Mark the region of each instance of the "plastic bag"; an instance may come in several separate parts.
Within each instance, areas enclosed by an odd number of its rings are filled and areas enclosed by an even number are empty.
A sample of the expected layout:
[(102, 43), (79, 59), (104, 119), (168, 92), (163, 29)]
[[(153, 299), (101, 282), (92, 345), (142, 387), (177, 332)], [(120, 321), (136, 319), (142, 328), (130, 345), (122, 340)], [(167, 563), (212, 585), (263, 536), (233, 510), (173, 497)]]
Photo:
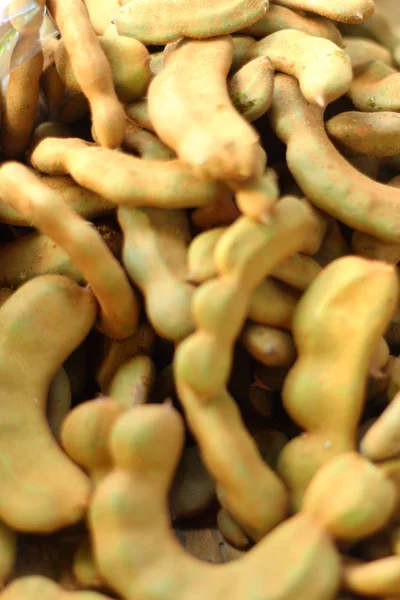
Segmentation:
[[(11, 0), (0, 0), (0, 78), (4, 77), (20, 66), (23, 62), (30, 58), (40, 51), (42, 47), (59, 33), (48, 11), (35, 0), (19, 0), (17, 12), (14, 12), (10, 19), (10, 6), (16, 7), (16, 3)], [(37, 23), (42, 23), (38, 32)]]

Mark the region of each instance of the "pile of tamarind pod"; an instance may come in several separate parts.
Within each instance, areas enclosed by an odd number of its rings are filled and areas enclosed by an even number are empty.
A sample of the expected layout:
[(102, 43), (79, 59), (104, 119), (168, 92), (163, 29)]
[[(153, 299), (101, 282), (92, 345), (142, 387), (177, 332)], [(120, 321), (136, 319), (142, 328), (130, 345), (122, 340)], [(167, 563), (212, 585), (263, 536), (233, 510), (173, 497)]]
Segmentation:
[[(0, 600), (207, 600), (335, 600), (400, 598), (400, 317), (398, 264), (400, 260), (400, 33), (370, 0), (46, 0), (61, 35), (11, 72), (1, 107), (0, 144)], [(76, 590), (68, 590), (40, 574), (14, 578), (20, 534), (50, 534), (79, 524), (83, 532), (71, 563)], [(195, 558), (177, 542), (173, 527), (205, 513), (237, 553), (229, 564), (213, 565)], [(35, 0), (40, 9), (29, 23), (20, 16), (31, 0), (10, 0), (7, 14), (21, 44), (39, 35), (46, 1)]]

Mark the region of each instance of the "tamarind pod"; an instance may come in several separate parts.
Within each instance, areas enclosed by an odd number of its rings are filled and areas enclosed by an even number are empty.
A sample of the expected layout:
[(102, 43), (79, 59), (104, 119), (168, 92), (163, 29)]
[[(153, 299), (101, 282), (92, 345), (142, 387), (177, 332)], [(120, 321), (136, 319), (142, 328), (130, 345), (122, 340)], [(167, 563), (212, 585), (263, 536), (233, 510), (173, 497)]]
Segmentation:
[(71, 407), (72, 401), (71, 388), (68, 376), (65, 370), (62, 367), (55, 376), (49, 387), (47, 402), (47, 419), (52, 432), (57, 441), (60, 441), (61, 429), (62, 424)]
[(84, 3), (88, 12), (90, 20), (94, 30), (97, 35), (103, 35), (105, 31), (110, 24), (115, 15), (119, 9), (119, 4), (118, 0), (105, 0), (100, 3), (95, 0), (84, 0)]
[(232, 189), (236, 190), (236, 203), (241, 213), (251, 218), (268, 224), (271, 213), (275, 209), (279, 196), (278, 182), (276, 172), (272, 169), (267, 168), (264, 174), (260, 177), (239, 185), (231, 184)]
[(228, 81), (228, 89), (233, 105), (236, 109), (247, 121), (252, 122), (264, 115), (270, 107), (272, 102), (274, 78), (274, 70), (270, 60), (266, 57), (261, 56), (255, 59), (251, 60), (238, 70)]
[(381, 61), (391, 67), (393, 66), (393, 62), (391, 52), (384, 46), (367, 38), (360, 37), (347, 37), (343, 38), (345, 51), (350, 57), (353, 70), (359, 67), (372, 59), (376, 59)]
[(89, 103), (86, 97), (80, 93), (72, 94), (60, 108), (57, 112), (57, 119), (62, 123), (68, 124), (72, 124), (82, 119), (89, 113), (90, 107)]
[(356, 25), (341, 25), (341, 28), (345, 35), (350, 36), (364, 36), (374, 41), (379, 43), (389, 49), (392, 53), (394, 61), (397, 66), (400, 66), (400, 37), (398, 33), (384, 14), (378, 10), (376, 10), (365, 21)]
[(296, 351), (291, 337), (288, 333), (275, 328), (254, 324), (247, 324), (244, 329), (241, 336), (241, 340), (244, 346), (250, 354), (258, 361), (267, 366), (287, 366), (294, 363), (296, 356)]
[(215, 482), (209, 474), (203, 463), (198, 447), (194, 446), (185, 449), (182, 455), (170, 490), (169, 503), (171, 518), (174, 522), (201, 514), (209, 507), (215, 497)]
[(294, 288), (302, 291), (306, 289), (319, 274), (322, 270), (319, 264), (312, 258), (308, 256), (297, 253), (283, 261), (271, 272), (271, 276)]
[(400, 454), (400, 442), (398, 430), (399, 430), (400, 399), (400, 395), (397, 394), (380, 416), (373, 426), (369, 430), (364, 437), (361, 443), (361, 452), (374, 461), (378, 461), (390, 459), (396, 457)]
[(391, 244), (385, 243), (365, 233), (357, 231), (354, 231), (352, 237), (352, 242), (351, 242), (353, 251), (357, 254), (364, 257), (376, 260), (380, 260), (394, 264), (397, 264), (400, 260), (400, 244)]
[(251, 541), (247, 535), (229, 513), (229, 512), (222, 508), (217, 512), (217, 526), (224, 538), (235, 548), (243, 551), (248, 549), (251, 545)]
[(290, 8), (294, 10), (302, 10), (321, 15), (338, 22), (347, 23), (359, 23), (367, 19), (374, 11), (375, 5), (373, 0), (340, 0), (334, 4), (330, 3), (325, 0), (275, 0), (276, 4)]
[(69, 127), (57, 121), (52, 121), (48, 120), (39, 124), (35, 129), (33, 133), (31, 143), (35, 145), (44, 139), (50, 137), (69, 138), (71, 135), (71, 131)]
[(101, 307), (101, 328), (112, 337), (128, 337), (137, 329), (139, 307), (138, 302), (123, 270), (98, 233), (91, 224), (80, 217), (70, 208), (65, 205), (61, 196), (41, 182), (29, 169), (17, 163), (7, 163), (0, 168), (0, 194), (5, 201), (28, 218), (30, 222), (63, 247), (80, 270), (92, 288)]
[(256, 288), (251, 297), (248, 309), (248, 318), (261, 325), (276, 327), (291, 330), (292, 326), (292, 321), (299, 298), (299, 293), (282, 283), (269, 278), (267, 278)]
[(291, 491), (294, 508), (299, 507), (308, 484), (318, 469), (332, 458), (355, 449), (355, 439), (358, 423), (364, 400), (366, 381), (372, 354), (394, 311), (397, 302), (398, 286), (394, 268), (390, 265), (353, 256), (349, 256), (337, 260), (326, 267), (303, 295), (296, 310), (293, 326), (293, 335), (298, 353), (298, 359), (286, 378), (283, 393), (284, 406), (293, 420), (307, 431), (307, 435), (297, 436), (286, 445), (280, 457), (278, 471)]
[(353, 81), (347, 94), (353, 104), (358, 110), (366, 112), (400, 111), (400, 101), (397, 95), (397, 92), (400, 80), (400, 75), (396, 70), (379, 60), (374, 59), (358, 67), (355, 72)]
[(204, 206), (197, 208), (191, 215), (191, 219), (196, 228), (200, 230), (207, 230), (212, 228), (232, 224), (241, 214), (236, 204), (231, 197), (225, 195), (225, 197), (220, 195), (216, 201)]
[(186, 337), (193, 329), (194, 325), (191, 310), (191, 303), (194, 287), (186, 281), (187, 272), (186, 265), (188, 224), (185, 212), (176, 210), (140, 209), (119, 208), (118, 219), (124, 235), (124, 242), (122, 259), (129, 276), (144, 295), (147, 315), (156, 332), (167, 339), (177, 341)]
[(168, 46), (165, 52), (165, 68), (151, 82), (148, 92), (148, 107), (150, 118), (160, 139), (175, 151), (179, 158), (194, 168), (196, 172), (217, 179), (229, 181), (245, 181), (261, 175), (265, 167), (265, 154), (259, 143), (259, 135), (235, 109), (230, 99), (226, 80), (232, 63), (233, 53), (233, 42), (229, 36), (204, 40), (182, 40), (173, 45)]
[(135, 206), (157, 206), (165, 208), (185, 208), (203, 206), (214, 201), (230, 197), (229, 189), (223, 184), (197, 177), (191, 168), (178, 160), (170, 161), (148, 161), (92, 145), (78, 139), (47, 138), (38, 143), (30, 157), (32, 165), (38, 170), (51, 175), (69, 175), (79, 184), (118, 205)]
[(67, 90), (65, 85), (58, 74), (55, 62), (55, 55), (56, 49), (60, 42), (54, 38), (45, 47), (43, 50), (44, 61), (43, 70), (40, 77), (40, 87), (47, 101), (50, 112), (55, 111), (63, 102), (67, 94)]
[[(81, 520), (88, 501), (89, 489), (88, 480), (62, 452), (51, 434), (45, 418), (45, 409), (48, 387), (64, 361), (86, 336), (94, 323), (96, 315), (96, 305), (92, 294), (89, 290), (81, 288), (69, 279), (61, 276), (42, 276), (34, 279), (18, 289), (0, 309), (0, 327), (2, 332), (0, 348), (2, 391), (5, 400), (0, 403), (3, 427), (2, 438), (4, 459), (0, 474), (1, 485), (3, 492), (0, 499), (0, 514), (3, 521), (20, 531), (35, 532), (49, 532)], [(21, 369), (16, 365), (23, 365), (24, 378), (21, 388)]]
[(133, 133), (127, 133), (124, 140), (122, 147), (125, 151), (132, 152), (137, 155), (146, 160), (152, 160), (167, 161), (176, 158), (175, 153), (157, 138), (159, 137), (148, 131), (141, 130)]
[(382, 529), (389, 521), (393, 512), (396, 500), (396, 488), (392, 481), (386, 478), (379, 469), (366, 459), (355, 452), (349, 452), (333, 458), (319, 470), (309, 485), (304, 497), (302, 511), (314, 516), (329, 533), (336, 539), (354, 541), (368, 536)]
[(251, 59), (250, 50), (253, 45), (254, 45), (255, 41), (253, 37), (246, 35), (240, 35), (236, 34), (231, 36), (231, 38), (233, 45), (233, 52), (232, 63), (230, 73), (234, 73), (244, 66)]
[(189, 245), (187, 258), (188, 270), (187, 280), (194, 283), (199, 284), (204, 282), (217, 276), (217, 272), (213, 255), (216, 246), (218, 242), (227, 229), (226, 227), (219, 227), (202, 232), (195, 237)]
[(116, 148), (122, 143), (125, 131), (125, 119), (123, 109), (119, 102), (114, 88), (111, 68), (92, 27), (87, 10), (81, 0), (70, 0), (67, 5), (61, 0), (48, 0), (48, 7), (56, 21), (68, 52), (74, 72), (81, 90), (88, 99), (90, 104), (94, 125), (101, 145), (110, 148)]
[(296, 80), (285, 75), (277, 75), (275, 79), (274, 100), (269, 113), (272, 126), (279, 138), (287, 145), (286, 158), (290, 170), (297, 182), (308, 199), (319, 208), (353, 228), (366, 232), (386, 242), (399, 242), (399, 226), (400, 210), (398, 190), (373, 181), (356, 171), (334, 148), (324, 130), (322, 108), (308, 104), (303, 98)]
[(175, 371), (177, 380), (187, 387), (191, 387), (198, 396), (204, 399), (211, 397), (221, 391), (227, 383), (231, 364), (233, 345), (244, 323), (247, 313), (249, 301), (255, 289), (272, 270), (293, 253), (308, 235), (313, 226), (312, 218), (308, 210), (292, 197), (285, 197), (279, 201), (268, 226), (261, 224), (246, 217), (239, 218), (221, 237), (214, 251), (214, 258), (219, 277), (204, 284), (195, 291), (192, 310), (197, 331), (180, 345), (175, 354)]
[(136, 123), (145, 129), (155, 133), (154, 125), (153, 127), (148, 110), (148, 104), (147, 98), (125, 105), (125, 111), (127, 118)]
[(336, 219), (329, 217), (327, 220), (327, 230), (320, 247), (313, 257), (322, 267), (339, 258), (350, 254), (350, 249), (343, 237), (338, 223)]
[(139, 324), (138, 329), (134, 335), (124, 340), (112, 340), (108, 337), (102, 336), (102, 341), (97, 344), (97, 355), (94, 356), (94, 370), (95, 378), (103, 394), (105, 394), (113, 378), (117, 372), (127, 360), (139, 354), (151, 354), (155, 340), (155, 333), (151, 326), (146, 322)]
[(115, 23), (119, 34), (123, 36), (129, 36), (151, 45), (163, 45), (183, 37), (201, 39), (232, 33), (252, 24), (263, 17), (269, 5), (269, 0), (228, 0), (221, 4), (216, 4), (211, 0), (205, 0), (199, 4), (192, 5), (186, 0), (171, 0), (166, 4), (159, 0), (131, 0), (120, 9), (115, 18)]
[(155, 381), (156, 373), (155, 366), (149, 356), (139, 355), (129, 359), (117, 370), (108, 387), (107, 393), (112, 399), (126, 408), (130, 408), (136, 405), (147, 403)]
[[(287, 600), (331, 600), (335, 595), (339, 582), (339, 556), (328, 537), (317, 523), (306, 515), (297, 516), (283, 524), (262, 541), (243, 558), (223, 566), (210, 565), (190, 556), (175, 539), (168, 522), (167, 494), (183, 443), (183, 423), (178, 414), (169, 407), (149, 405), (136, 408), (118, 421), (111, 435), (111, 446), (118, 468), (102, 482), (95, 493), (90, 512), (90, 521), (97, 562), (103, 575), (112, 588), (129, 600), (150, 598), (156, 588), (160, 600), (171, 600), (179, 595), (180, 599), (216, 597), (226, 594), (233, 599), (247, 600), (268, 595), (273, 600), (280, 598)], [(121, 562), (119, 551), (121, 547), (126, 549), (125, 560)], [(135, 546), (141, 548), (140, 556), (134, 550)]]
[(2, 522), (0, 522), (0, 581), (2, 585), (10, 576), (15, 566), (17, 555), (17, 536), (15, 532)]
[[(146, 91), (150, 78), (150, 58), (149, 53), (145, 46), (138, 40), (121, 36), (111, 37), (99, 36), (98, 42), (110, 66), (116, 94), (121, 102), (132, 102), (143, 97)], [(75, 92), (82, 92), (81, 86), (73, 66), (72, 59), (65, 44), (62, 39), (55, 52), (55, 62), (59, 76), (67, 88)]]
[(68, 591), (62, 588), (54, 581), (41, 576), (32, 575), (16, 579), (10, 583), (0, 595), (1, 600), (19, 600), (23, 598), (26, 600), (111, 600), (111, 598), (93, 591)]
[(326, 122), (326, 129), (328, 134), (334, 142), (351, 154), (364, 155), (380, 158), (387, 156), (392, 156), (400, 153), (400, 144), (398, 140), (400, 133), (400, 114), (393, 112), (363, 113), (364, 112), (350, 111), (338, 115)]
[(265, 56), (269, 58), (274, 69), (296, 77), (299, 81), (301, 91), (305, 99), (322, 107), (332, 102), (340, 97), (350, 89), (353, 75), (350, 60), (347, 54), (332, 42), (324, 38), (317, 38), (297, 30), (287, 30), (277, 31), (253, 45), (250, 51), (252, 57)]
[(393, 596), (397, 597), (400, 593), (400, 556), (392, 556), (367, 563), (344, 565), (343, 574), (343, 582), (345, 589), (361, 595), (385, 597), (383, 596)]
[(260, 39), (278, 31), (289, 29), (295, 29), (312, 36), (325, 38), (333, 42), (341, 48), (343, 45), (342, 36), (336, 26), (329, 20), (316, 14), (310, 15), (303, 14), (289, 8), (275, 4), (271, 4), (265, 16), (248, 27), (244, 29), (241, 33), (247, 34), (255, 38)]
[(77, 406), (69, 413), (62, 426), (61, 435), (62, 444), (68, 455), (72, 459), (88, 473), (95, 487), (113, 468), (113, 461), (109, 450), (108, 441), (109, 435), (117, 419), (124, 412), (125, 407), (110, 398), (103, 397), (99, 399), (87, 401)]
[(3, 159), (9, 159), (18, 158), (25, 152), (29, 145), (32, 132), (34, 127), (40, 92), (40, 77), (43, 66), (43, 53), (39, 52), (24, 62), (11, 73), (5, 97), (2, 108), (0, 140)]

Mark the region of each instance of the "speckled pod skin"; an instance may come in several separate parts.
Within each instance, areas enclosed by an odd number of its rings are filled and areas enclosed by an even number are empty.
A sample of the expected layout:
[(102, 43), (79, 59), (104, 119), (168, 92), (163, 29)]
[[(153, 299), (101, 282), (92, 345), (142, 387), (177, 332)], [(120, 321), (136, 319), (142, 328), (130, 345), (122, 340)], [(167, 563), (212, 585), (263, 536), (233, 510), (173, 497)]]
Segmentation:
[(230, 197), (230, 190), (221, 183), (206, 180), (195, 175), (192, 169), (179, 160), (169, 161), (153, 161), (141, 159), (118, 152), (98, 147), (78, 139), (47, 138), (41, 141), (34, 147), (30, 158), (33, 166), (44, 173), (55, 175), (69, 175), (79, 184), (118, 205), (135, 206), (150, 206), (164, 208), (187, 208), (207, 205), (218, 199)]
[(349, 98), (358, 110), (366, 112), (400, 111), (400, 101), (398, 97), (398, 88), (400, 84), (400, 73), (380, 60), (374, 59), (360, 66), (355, 70), (354, 79), (348, 93)]
[(127, 600), (151, 600), (156, 592), (159, 600), (173, 600), (213, 598), (227, 596), (233, 599), (248, 600), (268, 595), (271, 600), (331, 600), (335, 595), (339, 581), (339, 557), (329, 539), (318, 524), (306, 515), (295, 517), (282, 525), (261, 542), (242, 559), (225, 566), (216, 566), (203, 563), (187, 554), (175, 539), (169, 524), (167, 494), (182, 448), (184, 431), (182, 419), (169, 405), (138, 407), (119, 420), (111, 436), (111, 448), (118, 468), (100, 484), (96, 491), (90, 512), (90, 520), (97, 562), (103, 575), (111, 586)]
[(234, 106), (247, 121), (252, 122), (261, 117), (269, 109), (272, 102), (274, 78), (274, 70), (268, 57), (259, 57), (250, 61), (235, 73), (228, 81), (228, 88), (231, 99)]
[(104, 0), (100, 3), (96, 0), (84, 0), (85, 5), (89, 15), (92, 26), (97, 35), (103, 35), (106, 30), (117, 13), (120, 7), (118, 0)]
[(142, 130), (126, 134), (122, 147), (126, 151), (138, 155), (145, 160), (149, 160), (168, 161), (176, 158), (175, 153), (169, 148), (154, 134), (148, 131)]
[(373, 12), (375, 7), (374, 0), (339, 0), (333, 3), (328, 0), (276, 0), (276, 4), (296, 10), (300, 9), (306, 11), (319, 14), (335, 21), (346, 23), (359, 23), (368, 18)]
[(191, 308), (194, 287), (186, 281), (187, 271), (186, 265), (187, 255), (187, 245), (190, 238), (187, 217), (183, 211), (154, 209), (137, 209), (119, 208), (118, 217), (124, 235), (123, 262), (132, 281), (140, 288), (144, 295), (147, 315), (156, 332), (167, 339), (178, 342), (193, 331), (194, 325)]
[(0, 595), (1, 600), (36, 600), (111, 600), (111, 598), (92, 591), (77, 591), (73, 592), (65, 590), (53, 581), (41, 576), (28, 576), (16, 580), (9, 584), (6, 588)]
[[(145, 93), (150, 80), (150, 56), (145, 46), (137, 40), (121, 36), (109, 37), (99, 36), (98, 40), (110, 66), (116, 93), (121, 102), (132, 102), (143, 97)], [(58, 73), (61, 79), (68, 88), (75, 92), (82, 92), (65, 45), (62, 40), (55, 51), (55, 61)]]
[(287, 146), (286, 158), (290, 171), (306, 196), (313, 204), (350, 226), (375, 236), (383, 241), (396, 243), (400, 241), (400, 192), (396, 189), (373, 181), (354, 169), (336, 150), (325, 133), (322, 108), (310, 105), (303, 99), (296, 80), (286, 75), (275, 76), (274, 101), (269, 113), (272, 126), (277, 135)]
[(147, 99), (141, 100), (125, 105), (125, 112), (128, 119), (139, 126), (152, 132), (156, 131), (155, 130), (150, 118), (148, 110), (148, 104)]
[(393, 66), (392, 56), (389, 50), (384, 46), (367, 38), (359, 37), (344, 37), (344, 45), (346, 53), (350, 56), (351, 63), (354, 70), (372, 59), (376, 59), (381, 61), (389, 66)]
[(333, 261), (320, 275), (304, 294), (297, 308), (293, 325), (293, 334), (298, 353), (298, 359), (286, 379), (283, 391), (284, 406), (293, 420), (307, 431), (307, 435), (296, 437), (286, 445), (279, 459), (279, 472), (291, 491), (294, 510), (299, 508), (306, 489), (317, 470), (330, 459), (342, 453), (354, 450), (357, 428), (364, 401), (367, 375), (373, 350), (387, 326), (394, 311), (398, 297), (397, 279), (392, 266), (351, 256)]
[(276, 4), (272, 4), (264, 17), (259, 20), (252, 25), (241, 32), (259, 39), (281, 30), (294, 29), (315, 37), (321, 37), (330, 40), (342, 48), (342, 39), (339, 31), (331, 21), (325, 18), (315, 14), (311, 15), (306, 15)]
[[(5, 522), (20, 530), (30, 532), (49, 532), (74, 523), (81, 519), (87, 504), (90, 489), (88, 480), (78, 468), (63, 454), (51, 433), (45, 417), (48, 388), (61, 365), (86, 336), (94, 323), (96, 315), (96, 306), (93, 295), (89, 290), (81, 288), (67, 278), (59, 276), (43, 276), (35, 279), (21, 287), (0, 309), (1, 343), (0, 347), (2, 390), (5, 399), (2, 403), (3, 443), (5, 460), (0, 476), (3, 493), (0, 500), (0, 515)], [(21, 389), (21, 373), (23, 369), (24, 379)]]
[(148, 106), (150, 118), (160, 139), (175, 151), (180, 159), (193, 167), (197, 173), (221, 180), (244, 181), (263, 174), (265, 166), (265, 154), (260, 145), (258, 134), (234, 108), (228, 93), (227, 78), (232, 63), (233, 53), (233, 44), (229, 35), (208, 40), (182, 40), (167, 47), (164, 53), (165, 59), (165, 68), (151, 82), (148, 92)]
[(267, 56), (275, 69), (298, 78), (301, 91), (306, 100), (323, 107), (340, 97), (349, 90), (352, 79), (352, 72), (350, 60), (346, 53), (332, 42), (323, 38), (317, 38), (297, 30), (282, 30), (267, 36), (262, 40), (258, 42), (249, 50), (252, 57)]
[(170, 0), (167, 4), (160, 0), (131, 0), (122, 7), (115, 18), (118, 34), (133, 37), (147, 44), (159, 45), (172, 42), (182, 37), (201, 39), (232, 33), (252, 24), (262, 18), (269, 6), (269, 0), (224, 0), (217, 4), (212, 0), (204, 0), (194, 4), (187, 0)]

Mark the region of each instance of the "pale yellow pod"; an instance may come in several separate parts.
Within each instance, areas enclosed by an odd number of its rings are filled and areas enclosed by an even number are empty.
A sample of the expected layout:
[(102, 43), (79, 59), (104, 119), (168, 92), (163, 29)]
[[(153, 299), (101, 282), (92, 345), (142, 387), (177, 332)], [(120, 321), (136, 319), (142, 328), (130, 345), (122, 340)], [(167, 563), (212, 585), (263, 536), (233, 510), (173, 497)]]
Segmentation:
[(222, 508), (218, 511), (217, 518), (217, 525), (221, 533), (228, 542), (231, 545), (235, 548), (242, 550), (246, 550), (251, 546), (251, 541), (249, 538), (239, 525), (229, 513), (228, 511)]
[(132, 0), (124, 4), (115, 17), (115, 21), (119, 34), (132, 37), (151, 45), (162, 45), (176, 40), (183, 37), (200, 39), (207, 38), (228, 34), (239, 30), (261, 19), (269, 6), (269, 0), (226, 0), (222, 3), (217, 4), (212, 0), (202, 0), (202, 2), (193, 4), (188, 0), (170, 0), (166, 3), (161, 0)]
[(398, 96), (398, 90), (400, 83), (400, 74), (398, 71), (379, 60), (374, 59), (358, 67), (355, 72), (353, 81), (348, 92), (349, 98), (357, 109), (365, 112), (400, 111), (400, 100)]
[(235, 196), (236, 204), (242, 214), (261, 222), (268, 223), (275, 208), (280, 194), (279, 190), (277, 173), (272, 169), (267, 168), (264, 174), (259, 177), (238, 185), (231, 181), (231, 187), (235, 192)]
[(393, 61), (391, 53), (385, 46), (367, 38), (359, 37), (345, 37), (343, 40), (346, 53), (349, 55), (353, 69), (355, 69), (366, 62), (368, 62), (372, 59), (376, 59), (381, 61), (389, 66), (393, 66)]
[(400, 394), (398, 393), (383, 412), (373, 426), (368, 430), (361, 443), (361, 449), (362, 453), (372, 460), (377, 461), (387, 460), (399, 456), (400, 452)]
[(335, 21), (346, 23), (359, 23), (368, 18), (373, 12), (375, 7), (374, 0), (338, 0), (333, 3), (328, 0), (276, 0), (275, 3), (296, 10), (302, 10), (313, 13), (319, 14)]
[(97, 35), (103, 35), (105, 31), (117, 13), (120, 7), (118, 0), (101, 0), (101, 3), (96, 0), (84, 0), (85, 5), (89, 15), (91, 23)]
[(344, 565), (343, 574), (343, 581), (345, 589), (358, 594), (362, 595), (378, 597), (391, 596), (398, 597), (400, 594), (400, 556), (393, 556), (366, 563)]
[(300, 295), (298, 292), (282, 283), (271, 278), (267, 278), (255, 290), (250, 301), (248, 311), (248, 317), (255, 322), (264, 325), (273, 326), (291, 331), (293, 318)]
[(275, 70), (294, 76), (298, 78), (301, 91), (306, 100), (324, 107), (341, 96), (349, 90), (352, 80), (352, 72), (350, 60), (346, 53), (332, 42), (323, 38), (316, 38), (297, 30), (283, 30), (272, 34), (252, 46), (250, 53), (252, 57), (265, 56), (269, 58)]
[(148, 107), (151, 120), (160, 139), (175, 151), (180, 159), (193, 167), (197, 173), (210, 177), (227, 181), (245, 181), (261, 175), (265, 167), (265, 154), (259, 143), (259, 135), (235, 109), (230, 99), (226, 80), (232, 63), (233, 53), (233, 44), (230, 37), (226, 36), (205, 40), (183, 40), (167, 47), (165, 53), (165, 69), (152, 80), (148, 92)]
[(341, 35), (336, 26), (328, 19), (319, 15), (313, 14), (305, 14), (277, 4), (271, 4), (265, 16), (241, 32), (259, 39), (276, 32), (285, 29), (295, 29), (316, 37), (320, 37), (328, 39), (340, 47), (343, 46)]
[(188, 274), (187, 279), (191, 282), (198, 284), (215, 277), (217, 273), (213, 256), (213, 253), (218, 242), (226, 230), (226, 227), (219, 227), (202, 232), (196, 236), (189, 245), (187, 258), (188, 270)]
[(274, 69), (269, 58), (264, 56), (251, 60), (238, 70), (228, 81), (228, 88), (231, 99), (234, 106), (242, 115), (247, 121), (252, 122), (258, 119), (269, 109), (272, 102), (274, 78)]
[(299, 253), (297, 253), (283, 261), (271, 272), (271, 276), (279, 280), (293, 288), (303, 291), (317, 278), (322, 269), (320, 265), (313, 258)]
[(141, 127), (155, 133), (154, 127), (151, 121), (148, 109), (148, 104), (147, 98), (125, 105), (125, 110), (127, 118)]
[(16, 579), (9, 584), (1, 594), (1, 600), (34, 600), (112, 600), (110, 597), (93, 591), (69, 591), (61, 587), (55, 582), (42, 576), (36, 576), (32, 575)]
[(176, 158), (175, 153), (169, 148), (155, 135), (149, 131), (141, 130), (142, 131), (128, 132), (126, 133), (122, 148), (126, 151), (137, 155), (146, 160), (152, 160), (167, 161)]
[(242, 343), (249, 353), (258, 361), (267, 366), (287, 366), (292, 365), (296, 358), (296, 351), (292, 337), (289, 333), (278, 329), (266, 326), (249, 323), (245, 327), (240, 338)]
[(125, 408), (127, 409), (147, 402), (151, 393), (156, 377), (156, 370), (153, 362), (150, 357), (143, 355), (138, 355), (129, 359), (116, 371), (107, 388), (107, 395)]

